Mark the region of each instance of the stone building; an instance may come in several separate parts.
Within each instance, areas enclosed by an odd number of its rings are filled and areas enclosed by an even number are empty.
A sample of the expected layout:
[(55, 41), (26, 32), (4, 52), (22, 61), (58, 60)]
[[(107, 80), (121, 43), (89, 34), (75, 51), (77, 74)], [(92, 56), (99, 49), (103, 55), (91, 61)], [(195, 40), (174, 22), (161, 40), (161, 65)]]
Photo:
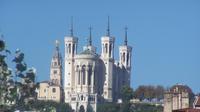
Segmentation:
[(50, 74), (50, 81), (44, 81), (40, 82), (38, 91), (38, 95), (37, 96), (38, 100), (50, 100), (54, 101), (59, 102), (63, 100), (63, 96), (62, 81), (62, 59), (61, 54), (59, 50), (59, 43), (56, 39), (56, 44), (55, 51), (53, 57), (51, 61)]
[(121, 98), (120, 90), (121, 90), (123, 86), (130, 86), (131, 65), (131, 61), (132, 47), (127, 44), (127, 28), (125, 32), (125, 37), (124, 44), (119, 47), (119, 61), (116, 61), (114, 55), (115, 39), (116, 38), (110, 35), (109, 22), (108, 23), (107, 34), (101, 37), (101, 53), (96, 53), (96, 47), (92, 43), (91, 27), (90, 31), (87, 44), (84, 46), (82, 51), (78, 53), (77, 50), (78, 42), (78, 38), (73, 35), (73, 28), (71, 28), (71, 32), (70, 36), (65, 37), (64, 42), (65, 40), (65, 59), (64, 57), (65, 65), (64, 84), (65, 102), (70, 104), (73, 109), (77, 112), (82, 109), (88, 112), (96, 112), (97, 106), (98, 103), (109, 102), (115, 102)]
[(177, 84), (173, 86), (164, 94), (164, 112), (172, 112), (174, 110), (185, 109), (190, 107), (190, 97), (192, 93), (192, 91), (188, 86), (180, 84)]
[(193, 104), (193, 108), (198, 109), (200, 110), (200, 96), (198, 96), (200, 95), (196, 96)]

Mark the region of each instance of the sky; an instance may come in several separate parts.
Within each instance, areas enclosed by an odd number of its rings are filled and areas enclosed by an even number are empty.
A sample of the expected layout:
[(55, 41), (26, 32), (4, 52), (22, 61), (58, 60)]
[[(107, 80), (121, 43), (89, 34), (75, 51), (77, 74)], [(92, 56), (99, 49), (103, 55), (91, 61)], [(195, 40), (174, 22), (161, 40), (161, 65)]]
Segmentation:
[(29, 67), (35, 67), (37, 70), (37, 81), (48, 80), (49, 76), (50, 63), (53, 53), (55, 45), (54, 43), (56, 39), (60, 41), (61, 45), (62, 56), (64, 57), (64, 37), (69, 35), (70, 19), (73, 15), (74, 31), (74, 35), (79, 38), (78, 49), (79, 53), (82, 49), (82, 45), (86, 45), (86, 40), (89, 35), (88, 27), (92, 25), (92, 35), (93, 43), (97, 48), (98, 53), (100, 53), (101, 47), (100, 40), (106, 33), (107, 21), (107, 17), (110, 16), (110, 34), (116, 38), (115, 45), (115, 59), (118, 60), (118, 46), (123, 44), (124, 34), (124, 27), (128, 26), (128, 44), (133, 46), (132, 61), (131, 85), (134, 89), (141, 85), (162, 85), (166, 87), (169, 87), (177, 83), (187, 84), (195, 93), (200, 92), (200, 0), (117, 0), (67, 0), (0, 0), (0, 31), (4, 36), (8, 49), (13, 53), (7, 57), (10, 66), (14, 66), (14, 64), (10, 62), (14, 55), (14, 51), (18, 48), (25, 53), (25, 61)]

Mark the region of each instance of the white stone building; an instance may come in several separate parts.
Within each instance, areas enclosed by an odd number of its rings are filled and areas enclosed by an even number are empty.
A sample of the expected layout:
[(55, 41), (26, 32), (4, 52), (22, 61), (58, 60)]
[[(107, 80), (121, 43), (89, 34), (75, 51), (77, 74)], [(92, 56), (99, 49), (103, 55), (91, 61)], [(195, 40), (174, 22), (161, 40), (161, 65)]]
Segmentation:
[(125, 37), (124, 44), (119, 47), (119, 61), (116, 61), (114, 57), (115, 38), (110, 35), (109, 22), (106, 36), (101, 36), (101, 53), (96, 53), (96, 47), (92, 43), (91, 28), (90, 30), (90, 34), (87, 45), (83, 47), (83, 51), (79, 53), (77, 51), (78, 42), (78, 38), (73, 35), (73, 28), (71, 28), (71, 35), (64, 38), (65, 44), (65, 53), (64, 62), (65, 66), (64, 79), (64, 84), (65, 102), (70, 104), (75, 111), (78, 112), (81, 108), (88, 112), (96, 112), (97, 106), (98, 103), (107, 102), (116, 102), (120, 98), (121, 98), (120, 94), (120, 90), (121, 90), (123, 86), (130, 86), (131, 64), (132, 47), (127, 44), (127, 28), (125, 31)]

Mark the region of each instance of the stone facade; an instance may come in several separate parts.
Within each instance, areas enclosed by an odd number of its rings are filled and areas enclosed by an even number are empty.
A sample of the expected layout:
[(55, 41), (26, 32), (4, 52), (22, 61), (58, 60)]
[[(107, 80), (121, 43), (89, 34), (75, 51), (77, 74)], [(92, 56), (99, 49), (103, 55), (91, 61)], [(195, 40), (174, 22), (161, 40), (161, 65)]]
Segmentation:
[(59, 49), (59, 43), (60, 42), (56, 41), (56, 48), (51, 62), (50, 73), (50, 81), (44, 81), (39, 84), (38, 94), (37, 96), (38, 100), (50, 100), (58, 102), (61, 102), (63, 98), (62, 80), (62, 59)]
[(109, 102), (115, 102), (122, 97), (120, 95), (120, 91), (123, 86), (130, 86), (131, 65), (131, 61), (132, 47), (127, 44), (127, 33), (126, 33), (124, 46), (119, 46), (119, 53), (120, 57), (119, 61), (115, 61), (114, 52), (115, 38), (111, 36), (110, 37), (109, 28), (106, 36), (101, 37), (101, 52), (99, 55), (96, 51), (96, 47), (92, 44), (92, 40), (91, 31), (90, 29), (90, 34), (87, 45), (83, 47), (83, 51), (77, 54), (78, 38), (74, 36), (72, 31), (70, 36), (65, 37), (65, 59), (64, 57), (65, 65), (64, 84), (65, 102), (70, 104), (76, 112), (82, 108), (86, 111), (91, 112), (96, 112), (97, 106), (98, 103)]
[(189, 87), (185, 85), (178, 84), (176, 85), (175, 85), (168, 91), (164, 94), (164, 112), (172, 112), (174, 110), (189, 108), (190, 93), (192, 92), (190, 88)]

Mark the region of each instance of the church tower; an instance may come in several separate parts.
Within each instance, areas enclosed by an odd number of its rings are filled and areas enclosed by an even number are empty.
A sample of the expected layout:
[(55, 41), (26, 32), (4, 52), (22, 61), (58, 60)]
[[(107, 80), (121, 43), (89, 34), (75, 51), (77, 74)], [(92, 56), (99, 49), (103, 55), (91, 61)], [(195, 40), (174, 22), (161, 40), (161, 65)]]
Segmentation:
[(113, 74), (114, 58), (114, 44), (115, 38), (110, 36), (109, 16), (108, 19), (108, 24), (107, 33), (105, 37), (104, 35), (101, 39), (102, 48), (101, 57), (104, 63), (105, 68), (104, 71), (104, 78), (105, 78), (103, 90), (103, 96), (106, 101), (111, 102), (113, 101), (112, 91), (113, 83)]
[(71, 20), (71, 23), (70, 36), (65, 37), (65, 64), (65, 77), (64, 75), (65, 79), (64, 85), (65, 97), (65, 102), (69, 102), (70, 95), (68, 94), (72, 92), (75, 85), (75, 77), (73, 76), (75, 76), (74, 72), (75, 74), (74, 67), (74, 56), (75, 56), (77, 52), (77, 48), (78, 38), (73, 35), (73, 23)]
[(55, 42), (56, 45), (55, 50), (53, 57), (51, 61), (50, 76), (50, 82), (61, 87), (62, 85), (62, 59), (59, 49), (59, 42), (57, 39)]
[(119, 59), (120, 57), (119, 61), (123, 68), (124, 67), (125, 69), (123, 74), (126, 75), (122, 77), (125, 78), (123, 82), (122, 83), (123, 85), (127, 85), (130, 86), (130, 82), (131, 68), (131, 61), (132, 47), (128, 45), (127, 36), (127, 26), (125, 29), (125, 33), (124, 44), (125, 45), (119, 46), (119, 57), (120, 55)]

